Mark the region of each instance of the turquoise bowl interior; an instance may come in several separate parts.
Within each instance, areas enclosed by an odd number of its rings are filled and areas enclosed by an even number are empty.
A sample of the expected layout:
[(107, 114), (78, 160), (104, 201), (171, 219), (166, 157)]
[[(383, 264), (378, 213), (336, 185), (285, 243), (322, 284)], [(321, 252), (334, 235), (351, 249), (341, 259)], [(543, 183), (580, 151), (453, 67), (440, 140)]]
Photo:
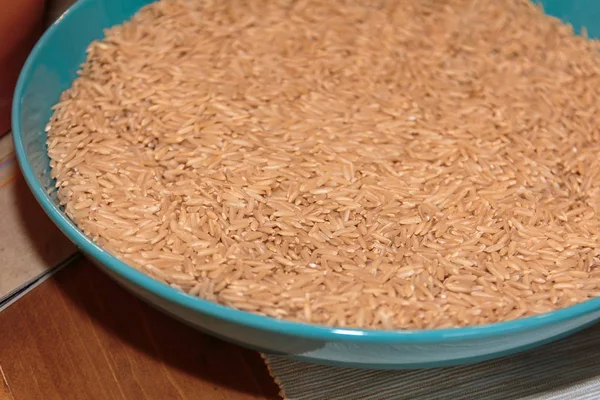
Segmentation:
[[(20, 75), (13, 103), (13, 134), (18, 160), (28, 185), (43, 208), (62, 231), (100, 268), (129, 290), (156, 307), (193, 326), (208, 333), (253, 349), (312, 362), (353, 367), (388, 369), (434, 367), (478, 361), (506, 355), (537, 346), (565, 336), (596, 322), (600, 317), (600, 298), (550, 313), (518, 320), (490, 325), (451, 329), (414, 331), (386, 331), (333, 328), (277, 320), (225, 307), (187, 295), (152, 279), (121, 262), (96, 245), (75, 226), (58, 206), (55, 195), (47, 192), (54, 186), (49, 171), (49, 161), (46, 153), (44, 128), (51, 114), (50, 108), (59, 98), (60, 93), (69, 87), (85, 57), (86, 48), (90, 42), (103, 36), (103, 29), (127, 20), (142, 6), (150, 2), (146, 0), (80, 0), (49, 28), (32, 51)], [(547, 0), (542, 2), (547, 12), (571, 23), (578, 32), (584, 25), (591, 36), (600, 36), (600, 0)]]

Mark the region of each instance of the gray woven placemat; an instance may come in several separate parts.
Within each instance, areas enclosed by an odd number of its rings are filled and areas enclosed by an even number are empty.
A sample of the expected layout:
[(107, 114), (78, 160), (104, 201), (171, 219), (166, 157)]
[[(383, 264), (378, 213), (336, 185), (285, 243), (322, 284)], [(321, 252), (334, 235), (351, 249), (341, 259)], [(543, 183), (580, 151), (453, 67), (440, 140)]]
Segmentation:
[(315, 365), (289, 360), (281, 357), (264, 355), (265, 359), (285, 398), (293, 400), (510, 400), (600, 400), (600, 325), (596, 325), (570, 337), (542, 347), (512, 356), (475, 364), (426, 370), (376, 371), (348, 369)]

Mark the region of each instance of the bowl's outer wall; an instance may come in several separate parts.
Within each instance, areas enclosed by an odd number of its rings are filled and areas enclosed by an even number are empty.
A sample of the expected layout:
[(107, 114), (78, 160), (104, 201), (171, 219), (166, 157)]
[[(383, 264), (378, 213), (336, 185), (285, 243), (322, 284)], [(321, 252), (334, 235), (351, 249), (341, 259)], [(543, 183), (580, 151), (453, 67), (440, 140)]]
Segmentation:
[[(562, 312), (561, 317), (552, 319), (542, 316), (537, 320), (551, 321), (544, 324), (514, 323), (504, 332), (481, 335), (475, 327), (470, 331), (460, 330), (455, 334), (426, 335), (415, 331), (399, 336), (397, 340), (365, 340), (358, 334), (338, 338), (334, 335), (304, 334), (309, 331), (318, 332), (317, 328), (299, 325), (296, 334), (288, 329), (277, 329), (285, 324), (273, 320), (269, 328), (253, 324), (222, 317), (218, 312), (204, 313), (186, 305), (185, 301), (173, 301), (160, 294), (165, 290), (159, 283), (136, 284), (131, 280), (142, 281), (137, 272), (108, 266), (110, 257), (97, 250), (89, 252), (89, 239), (81, 239), (73, 224), (52, 214), (60, 213), (55, 194), (51, 193), (49, 202), (45, 193), (53, 188), (45, 145), (46, 135), (44, 129), (51, 115), (50, 107), (58, 101), (61, 92), (69, 87), (85, 57), (85, 50), (91, 41), (102, 38), (104, 29), (128, 19), (142, 6), (152, 1), (145, 0), (81, 0), (65, 14), (45, 36), (28, 61), (20, 80), (15, 99), (19, 103), (12, 120), (18, 120), (13, 127), (16, 148), (20, 163), (30, 186), (36, 197), (59, 226), (102, 269), (122, 285), (158, 308), (195, 327), (225, 339), (259, 350), (327, 364), (374, 368), (408, 368), (440, 366), (482, 360), (512, 353), (536, 346), (569, 334), (600, 319), (600, 301), (593, 300), (578, 308), (579, 312)], [(547, 0), (541, 2), (548, 13), (572, 23), (577, 31), (584, 25), (591, 36), (600, 36), (600, 0)]]

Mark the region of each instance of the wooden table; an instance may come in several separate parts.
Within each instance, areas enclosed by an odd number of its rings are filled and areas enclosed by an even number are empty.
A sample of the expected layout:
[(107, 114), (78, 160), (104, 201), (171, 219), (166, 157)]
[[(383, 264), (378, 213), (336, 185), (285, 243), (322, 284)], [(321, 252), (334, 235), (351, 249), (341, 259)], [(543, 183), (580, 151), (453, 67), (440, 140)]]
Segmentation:
[(204, 335), (159, 312), (132, 296), (85, 260), (81, 258), (33, 290), (0, 314), (0, 400), (38, 400), (105, 399), (139, 400), (203, 399), (218, 400), (279, 399), (278, 390), (258, 354)]

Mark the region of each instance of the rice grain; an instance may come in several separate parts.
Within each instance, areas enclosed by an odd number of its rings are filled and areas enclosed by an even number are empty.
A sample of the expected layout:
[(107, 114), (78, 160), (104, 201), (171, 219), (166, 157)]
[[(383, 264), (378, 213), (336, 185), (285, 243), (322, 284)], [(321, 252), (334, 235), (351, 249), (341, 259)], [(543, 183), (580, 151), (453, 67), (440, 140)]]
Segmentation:
[(192, 295), (258, 314), (319, 324), (382, 329), (426, 329), (492, 323), (551, 311), (600, 295), (600, 108), (596, 88), (600, 87), (600, 45), (595, 41), (576, 36), (570, 27), (547, 15), (527, 0), (476, 1), (472, 0), (418, 1), (286, 0), (160, 0), (141, 9), (130, 21), (107, 30), (104, 40), (92, 43), (78, 77), (62, 96), (47, 127), (49, 156), (60, 202), (69, 217), (92, 239), (135, 268)]

